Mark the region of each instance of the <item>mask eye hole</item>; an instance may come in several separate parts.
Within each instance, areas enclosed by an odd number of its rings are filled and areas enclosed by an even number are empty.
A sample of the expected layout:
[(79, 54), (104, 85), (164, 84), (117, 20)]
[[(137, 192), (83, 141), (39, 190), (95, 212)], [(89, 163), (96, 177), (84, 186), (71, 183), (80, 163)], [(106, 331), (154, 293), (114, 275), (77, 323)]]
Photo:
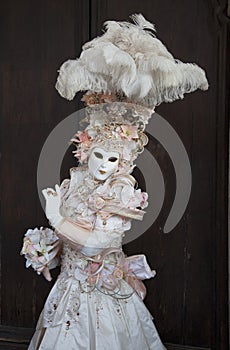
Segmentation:
[(109, 160), (111, 162), (116, 162), (118, 158), (116, 157), (110, 157)]
[(94, 154), (97, 158), (102, 159), (103, 159), (103, 155), (102, 154), (98, 152), (94, 152)]

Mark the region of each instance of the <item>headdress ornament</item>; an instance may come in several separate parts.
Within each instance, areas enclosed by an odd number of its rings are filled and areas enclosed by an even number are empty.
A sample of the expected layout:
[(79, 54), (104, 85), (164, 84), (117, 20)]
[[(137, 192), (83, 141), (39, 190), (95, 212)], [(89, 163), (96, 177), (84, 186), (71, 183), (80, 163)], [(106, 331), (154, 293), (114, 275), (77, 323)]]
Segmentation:
[(115, 150), (120, 153), (121, 159), (120, 166), (123, 166), (133, 162), (139, 154), (143, 152), (145, 146), (148, 142), (148, 138), (144, 131), (147, 124), (154, 110), (143, 106), (124, 102), (113, 102), (109, 103), (95, 104), (86, 108), (86, 117), (81, 122), (82, 125), (84, 122), (88, 124), (84, 131), (77, 132), (71, 140), (77, 147), (77, 151), (74, 151), (76, 157), (83, 163), (87, 162), (90, 150), (96, 146), (101, 147), (109, 151), (113, 151)]
[(174, 57), (167, 49), (160, 40), (156, 38), (154, 25), (148, 21), (140, 14), (135, 14), (130, 17), (135, 23), (109, 21), (105, 22), (106, 31), (102, 36), (95, 38), (84, 45), (79, 59), (65, 61), (60, 69), (56, 87), (60, 94), (68, 100), (72, 100), (78, 91), (89, 91), (92, 93), (105, 94), (109, 93), (124, 98), (128, 101), (130, 101), (147, 106), (151, 108), (164, 102), (171, 102), (177, 99), (184, 97), (184, 93), (188, 93), (197, 90), (195, 89), (207, 90), (208, 84), (204, 70), (193, 63), (184, 63)]
[(87, 106), (85, 119), (89, 124), (84, 131), (79, 131), (71, 140), (78, 146), (75, 155), (84, 164), (87, 160), (91, 149), (96, 145), (102, 145), (107, 149), (115, 149), (120, 152), (123, 163), (132, 162), (143, 150), (148, 140), (143, 131), (156, 106), (163, 102), (170, 102), (184, 97), (184, 93), (189, 93), (197, 89), (206, 90), (208, 85), (204, 70), (194, 64), (181, 62), (173, 56), (155, 35), (155, 27), (140, 14), (136, 14), (131, 16), (134, 23), (109, 21), (105, 22), (106, 31), (103, 35), (92, 40), (84, 45), (79, 59), (68, 60), (62, 64), (56, 84), (56, 88), (61, 95), (68, 100), (72, 100), (78, 91), (87, 91), (83, 99)]

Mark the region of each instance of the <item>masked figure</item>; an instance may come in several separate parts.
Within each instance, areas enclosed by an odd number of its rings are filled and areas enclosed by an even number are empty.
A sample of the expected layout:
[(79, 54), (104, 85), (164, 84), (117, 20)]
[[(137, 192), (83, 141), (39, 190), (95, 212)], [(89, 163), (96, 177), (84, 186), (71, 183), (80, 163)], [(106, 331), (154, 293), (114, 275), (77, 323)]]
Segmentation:
[[(44, 305), (34, 334), (29, 346), (29, 350), (64, 350), (68, 349), (85, 350), (139, 350), (146, 349), (161, 350), (165, 349), (154, 325), (151, 315), (143, 302), (146, 292), (142, 280), (154, 277), (155, 271), (150, 268), (143, 254), (126, 257), (122, 249), (122, 239), (130, 228), (132, 220), (143, 220), (148, 197), (147, 193), (137, 189), (136, 180), (131, 174), (135, 166), (134, 161), (143, 150), (149, 140), (143, 131), (154, 111), (154, 106), (163, 101), (169, 101), (183, 97), (183, 93), (192, 91), (198, 88), (207, 89), (207, 82), (203, 70), (197, 66), (176, 62), (164, 46), (145, 29), (153, 30), (153, 25), (140, 16), (133, 16), (136, 25), (112, 22), (107, 23), (107, 32), (102, 36), (85, 45), (80, 60), (68, 61), (61, 67), (56, 87), (63, 96), (70, 100), (78, 90), (89, 90), (83, 99), (86, 103), (85, 118), (86, 127), (75, 134), (71, 140), (76, 146), (75, 156), (79, 161), (79, 166), (70, 169), (70, 178), (63, 181), (60, 186), (44, 189), (43, 194), (46, 200), (46, 215), (52, 228), (29, 229), (25, 236), (22, 252), (27, 260), (27, 267), (31, 265), (38, 273), (43, 273), (47, 281), (51, 279), (50, 270), (60, 264), (61, 271)], [(90, 54), (95, 59), (93, 66)]]

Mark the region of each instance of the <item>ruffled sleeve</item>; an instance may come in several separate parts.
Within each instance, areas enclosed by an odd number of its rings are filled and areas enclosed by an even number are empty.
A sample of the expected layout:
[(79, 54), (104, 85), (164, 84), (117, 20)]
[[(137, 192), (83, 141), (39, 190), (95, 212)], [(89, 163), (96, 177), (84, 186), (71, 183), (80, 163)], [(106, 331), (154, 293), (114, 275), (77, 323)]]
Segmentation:
[(86, 225), (88, 222), (87, 218), (89, 213), (91, 214), (87, 207), (82, 201), (76, 189), (82, 181), (85, 175), (85, 171), (76, 167), (70, 168), (70, 179), (64, 179), (60, 186), (61, 198), (60, 213), (63, 217), (67, 217), (72, 219), (72, 220), (84, 222)]
[(66, 200), (69, 196), (74, 190), (77, 184), (79, 184), (82, 180), (83, 177), (82, 172), (78, 167), (74, 167), (70, 169), (70, 179), (64, 179), (61, 184), (60, 187), (61, 197)]

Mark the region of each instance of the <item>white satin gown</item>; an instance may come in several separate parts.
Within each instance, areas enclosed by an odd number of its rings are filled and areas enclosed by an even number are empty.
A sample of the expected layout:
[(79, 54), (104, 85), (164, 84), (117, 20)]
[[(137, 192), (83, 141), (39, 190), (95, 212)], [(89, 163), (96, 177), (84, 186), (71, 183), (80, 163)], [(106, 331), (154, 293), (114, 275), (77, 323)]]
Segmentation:
[[(87, 246), (80, 250), (76, 250), (68, 241), (63, 242), (60, 262), (61, 266), (61, 271), (46, 301), (37, 323), (36, 329), (27, 350), (151, 350), (164, 350), (165, 348), (154, 325), (152, 316), (146, 307), (142, 299), (144, 294), (144, 287), (141, 280), (153, 277), (155, 272), (151, 271), (144, 255), (137, 255), (125, 258), (121, 247), (124, 231), (130, 228), (130, 213), (121, 210), (108, 216), (106, 221), (98, 216), (98, 197), (93, 202), (92, 194), (100, 194), (101, 198), (108, 200), (109, 195), (121, 198), (121, 190), (126, 186), (132, 187), (130, 175), (112, 179), (103, 184), (90, 180), (86, 171), (81, 171), (77, 168), (72, 168), (70, 180), (65, 179), (61, 185), (62, 203), (60, 210), (62, 215), (70, 218), (76, 222), (93, 223), (100, 234), (98, 246)], [(90, 193), (91, 208), (85, 199), (89, 197), (87, 193)], [(84, 192), (84, 182), (89, 189)], [(96, 247), (96, 255), (91, 252)]]

